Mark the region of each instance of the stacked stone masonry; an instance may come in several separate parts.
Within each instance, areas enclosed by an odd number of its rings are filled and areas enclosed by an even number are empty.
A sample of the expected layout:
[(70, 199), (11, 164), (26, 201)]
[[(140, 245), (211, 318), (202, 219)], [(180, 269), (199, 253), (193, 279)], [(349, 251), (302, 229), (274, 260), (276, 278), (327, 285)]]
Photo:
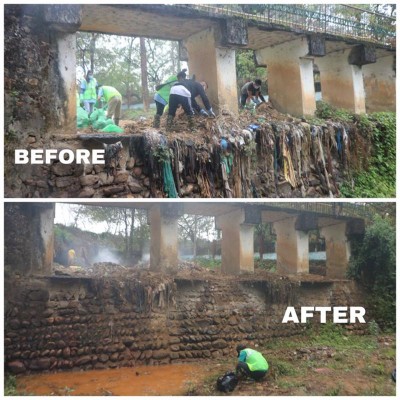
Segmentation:
[[(46, 371), (114, 368), (144, 364), (151, 365), (197, 361), (202, 359), (234, 357), (234, 347), (240, 342), (263, 345), (275, 337), (286, 337), (301, 334), (306, 326), (299, 324), (282, 324), (281, 320), (288, 305), (300, 306), (313, 304), (324, 305), (359, 305), (360, 291), (352, 284), (342, 282), (338, 285), (331, 283), (298, 286), (288, 282), (273, 284), (263, 281), (195, 281), (176, 279), (175, 282), (149, 289), (141, 286), (139, 281), (127, 281), (57, 278), (58, 277), (13, 281), (13, 292), (8, 291), (5, 306), (5, 350), (6, 370), (14, 374)], [(355, 324), (346, 327), (354, 333), (363, 333), (364, 326)]]

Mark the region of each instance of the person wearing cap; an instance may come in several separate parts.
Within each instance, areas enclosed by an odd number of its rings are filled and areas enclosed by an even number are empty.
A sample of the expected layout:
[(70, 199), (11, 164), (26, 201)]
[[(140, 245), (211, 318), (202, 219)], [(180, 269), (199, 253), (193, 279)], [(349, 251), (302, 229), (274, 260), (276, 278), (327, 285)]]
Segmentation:
[(241, 94), (240, 103), (242, 107), (245, 107), (246, 103), (249, 103), (253, 99), (254, 103), (258, 103), (259, 102), (258, 98), (262, 101), (260, 102), (265, 102), (265, 100), (261, 93), (261, 85), (262, 83), (260, 79), (254, 79), (256, 80), (246, 83), (241, 89)]
[[(154, 96), (156, 107), (156, 115), (154, 116), (153, 127), (158, 129), (160, 126), (161, 117), (167, 104), (168, 104), (171, 87), (178, 81), (178, 75), (173, 75), (168, 78), (165, 82), (157, 86), (156, 89), (157, 90)], [(186, 79), (186, 73), (187, 69), (183, 69), (178, 73)]]
[(236, 367), (236, 373), (240, 376), (244, 376), (253, 379), (257, 381), (260, 380), (267, 374), (269, 367), (268, 363), (261, 353), (253, 349), (249, 348), (242, 344), (239, 344), (236, 348), (237, 353), (238, 357), (238, 363)]

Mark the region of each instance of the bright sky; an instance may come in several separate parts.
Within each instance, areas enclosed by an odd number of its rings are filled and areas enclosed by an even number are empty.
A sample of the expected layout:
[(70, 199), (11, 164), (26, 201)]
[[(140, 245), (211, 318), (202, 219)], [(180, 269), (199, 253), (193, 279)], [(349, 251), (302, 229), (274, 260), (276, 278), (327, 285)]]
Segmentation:
[[(73, 211), (77, 206), (77, 205), (61, 203), (55, 203), (55, 218), (54, 222), (68, 226), (72, 226), (74, 223), (74, 217), (75, 215)], [(97, 233), (101, 233), (107, 230), (107, 223), (91, 223), (80, 218), (79, 218), (77, 222), (77, 227), (81, 229)]]

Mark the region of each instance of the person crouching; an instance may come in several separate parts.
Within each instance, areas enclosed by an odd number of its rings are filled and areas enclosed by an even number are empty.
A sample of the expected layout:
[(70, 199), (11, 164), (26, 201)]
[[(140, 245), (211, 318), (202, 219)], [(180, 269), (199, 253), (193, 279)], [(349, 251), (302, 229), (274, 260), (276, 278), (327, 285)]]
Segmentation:
[[(180, 81), (171, 87), (169, 98), (169, 107), (167, 120), (167, 124), (166, 128), (167, 132), (171, 131), (173, 127), (173, 123), (176, 111), (181, 104), (186, 116), (187, 114), (189, 128), (192, 132), (194, 129), (194, 124), (193, 117), (194, 113), (191, 104), (191, 93)], [(178, 77), (179, 78), (179, 72)]]
[(253, 379), (257, 381), (262, 379), (268, 372), (269, 366), (267, 361), (260, 352), (257, 351), (250, 348), (246, 348), (246, 346), (240, 343), (236, 348), (237, 353), (238, 357), (238, 363), (236, 367), (236, 372), (238, 376), (242, 376), (247, 377)]

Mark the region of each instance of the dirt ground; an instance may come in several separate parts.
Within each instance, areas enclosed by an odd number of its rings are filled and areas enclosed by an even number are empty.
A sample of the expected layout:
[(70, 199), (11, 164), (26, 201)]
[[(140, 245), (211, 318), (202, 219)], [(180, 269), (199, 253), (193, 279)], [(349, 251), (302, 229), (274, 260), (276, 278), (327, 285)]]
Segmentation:
[(355, 395), (396, 396), (396, 387), (391, 377), (391, 373), (395, 366), (396, 352), (395, 334), (375, 336), (371, 335), (359, 337), (338, 335), (333, 332), (321, 336), (314, 336), (291, 338), (279, 338), (258, 349), (264, 354), (270, 365), (269, 375), (260, 383), (249, 380), (241, 380), (233, 392), (225, 394), (217, 391), (215, 384), (217, 377), (234, 368), (236, 359), (234, 354), (227, 360), (214, 360), (198, 363), (155, 366), (145, 366), (97, 371), (67, 372), (63, 373), (34, 375), (17, 378), (17, 390), (19, 394), (50, 395), (64, 396), (69, 395), (189, 395), (212, 396), (222, 395), (243, 396), (319, 396), (333, 395), (348, 396)]
[[(343, 340), (336, 337), (321, 339), (322, 344), (315, 341), (308, 343), (307, 338), (285, 339), (280, 339), (275, 343), (270, 343), (270, 349), (259, 349), (264, 354), (270, 365), (270, 372), (262, 382), (256, 382), (249, 380), (243, 380), (239, 382), (234, 391), (228, 394), (236, 396), (326, 396), (330, 395), (349, 396), (361, 395), (386, 396), (396, 396), (396, 385), (390, 376), (395, 366), (395, 334), (383, 336), (343, 337)], [(209, 376), (205, 382), (191, 389), (191, 395), (220, 395), (215, 386), (215, 382), (218, 376), (229, 370), (228, 365), (221, 365), (213, 377)]]

